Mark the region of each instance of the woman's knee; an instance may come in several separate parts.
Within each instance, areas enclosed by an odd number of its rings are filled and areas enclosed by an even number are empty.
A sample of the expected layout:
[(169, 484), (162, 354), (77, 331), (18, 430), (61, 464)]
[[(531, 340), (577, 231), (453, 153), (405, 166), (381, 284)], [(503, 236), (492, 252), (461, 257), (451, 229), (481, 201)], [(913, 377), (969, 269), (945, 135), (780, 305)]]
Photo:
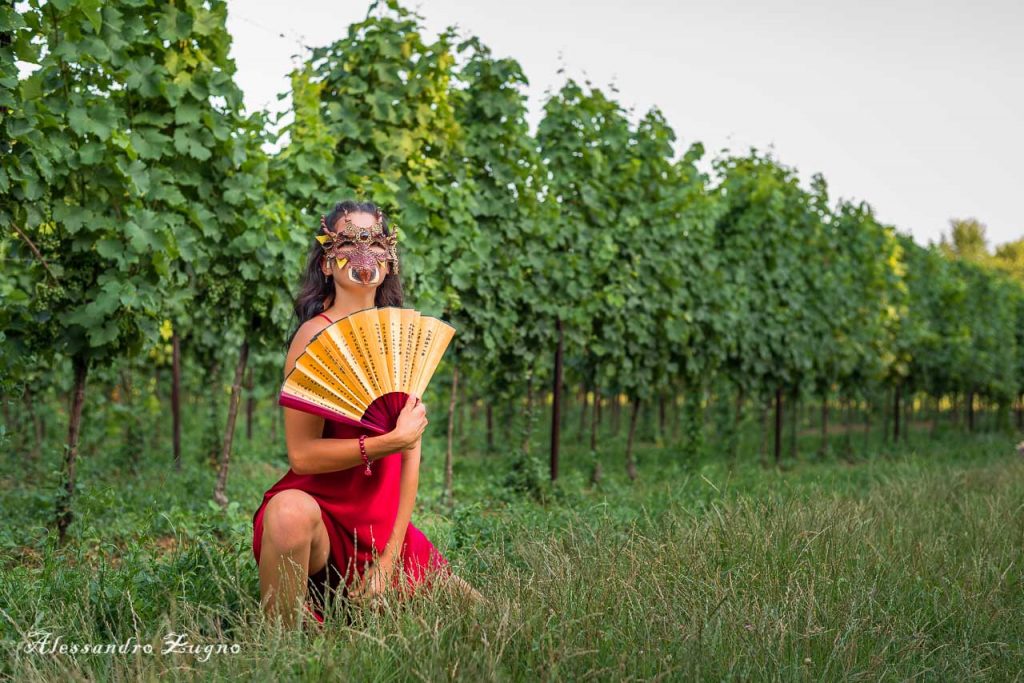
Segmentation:
[(263, 532), (265, 537), (278, 548), (282, 550), (309, 545), (313, 537), (318, 524), (322, 520), (320, 506), (313, 497), (303, 491), (295, 489), (288, 489), (275, 494), (267, 504), (263, 518)]

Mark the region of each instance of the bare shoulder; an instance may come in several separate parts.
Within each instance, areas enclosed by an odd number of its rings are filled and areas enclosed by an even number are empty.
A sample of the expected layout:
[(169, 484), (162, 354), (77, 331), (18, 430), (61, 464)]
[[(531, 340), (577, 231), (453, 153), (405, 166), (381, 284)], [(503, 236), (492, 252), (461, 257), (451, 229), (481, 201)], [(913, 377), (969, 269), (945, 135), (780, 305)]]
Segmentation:
[(320, 317), (314, 317), (301, 325), (296, 332), (290, 345), (285, 364), (284, 371), (284, 375), (286, 378), (288, 374), (293, 368), (298, 358), (316, 334), (329, 325), (327, 321)]

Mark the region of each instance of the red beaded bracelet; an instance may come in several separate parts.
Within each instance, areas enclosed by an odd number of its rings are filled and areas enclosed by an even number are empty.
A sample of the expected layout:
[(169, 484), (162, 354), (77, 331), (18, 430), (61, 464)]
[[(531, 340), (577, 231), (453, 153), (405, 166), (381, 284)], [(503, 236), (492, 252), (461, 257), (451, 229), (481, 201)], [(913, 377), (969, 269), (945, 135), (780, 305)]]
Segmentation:
[(359, 435), (359, 446), (361, 455), (365, 465), (364, 476), (370, 476), (372, 472), (371, 471), (370, 464), (367, 453), (365, 448), (365, 444), (366, 434)]

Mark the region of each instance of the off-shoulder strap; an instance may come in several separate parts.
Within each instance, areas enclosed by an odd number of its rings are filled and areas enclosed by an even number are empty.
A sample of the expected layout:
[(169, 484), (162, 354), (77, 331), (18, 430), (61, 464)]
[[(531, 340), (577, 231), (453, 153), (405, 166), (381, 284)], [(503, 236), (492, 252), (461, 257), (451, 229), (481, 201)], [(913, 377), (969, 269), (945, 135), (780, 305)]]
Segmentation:
[(329, 323), (333, 323), (328, 316), (325, 315), (327, 314), (321, 313), (319, 315), (320, 317), (324, 317), (328, 322)]

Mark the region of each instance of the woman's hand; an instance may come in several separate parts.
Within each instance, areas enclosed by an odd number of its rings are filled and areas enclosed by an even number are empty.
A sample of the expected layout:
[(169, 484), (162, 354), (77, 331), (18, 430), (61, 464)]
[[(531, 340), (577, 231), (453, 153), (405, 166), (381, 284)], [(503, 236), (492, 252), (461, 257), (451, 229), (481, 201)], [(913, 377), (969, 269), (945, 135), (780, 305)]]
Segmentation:
[(388, 555), (379, 555), (377, 560), (364, 572), (356, 588), (349, 592), (350, 599), (358, 603), (373, 603), (381, 596), (392, 579), (395, 569), (394, 559)]
[(407, 450), (418, 442), (426, 426), (429, 422), (426, 417), (426, 411), (425, 406), (418, 396), (410, 394), (405, 405), (397, 418), (396, 425), (390, 434), (397, 443), (397, 450)]

